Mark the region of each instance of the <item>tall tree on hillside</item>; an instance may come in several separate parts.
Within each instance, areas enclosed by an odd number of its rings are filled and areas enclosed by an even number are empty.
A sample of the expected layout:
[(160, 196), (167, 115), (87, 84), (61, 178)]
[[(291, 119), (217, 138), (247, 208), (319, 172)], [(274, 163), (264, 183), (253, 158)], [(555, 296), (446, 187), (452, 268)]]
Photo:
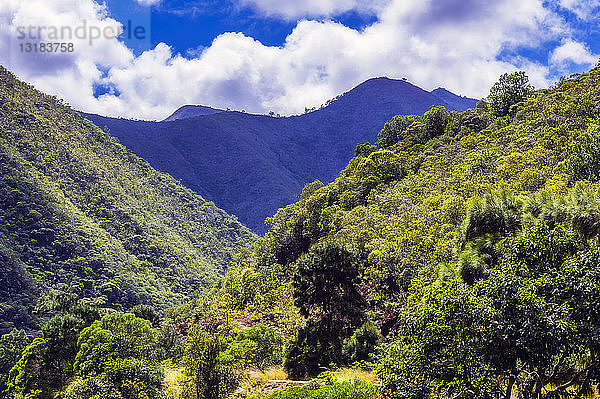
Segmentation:
[(500, 117), (509, 115), (511, 107), (523, 101), (533, 92), (534, 88), (529, 82), (529, 77), (522, 71), (510, 74), (506, 73), (502, 75), (499, 80), (491, 89), (488, 99), (492, 114)]
[(309, 319), (307, 326), (300, 330), (288, 347), (285, 364), (287, 371), (294, 377), (317, 374), (324, 367), (341, 360), (342, 352), (341, 342), (362, 324), (364, 316), (365, 302), (359, 290), (359, 276), (355, 254), (336, 240), (330, 239), (312, 246), (308, 253), (301, 256), (296, 263), (296, 269), (293, 279), (293, 290), (294, 300), (302, 315)]

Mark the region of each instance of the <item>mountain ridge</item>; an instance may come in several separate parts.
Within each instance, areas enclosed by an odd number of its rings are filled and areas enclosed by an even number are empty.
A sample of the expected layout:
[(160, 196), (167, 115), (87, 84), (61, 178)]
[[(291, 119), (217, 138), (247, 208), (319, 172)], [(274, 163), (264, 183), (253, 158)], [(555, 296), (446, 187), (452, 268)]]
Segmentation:
[[(305, 113), (315, 112), (332, 103), (340, 99), (345, 95), (363, 87), (373, 86), (378, 84), (382, 85), (387, 83), (396, 84), (403, 84), (430, 94), (441, 100), (441, 103), (435, 105), (447, 106), (451, 107), (457, 101), (461, 101), (468, 107), (472, 107), (476, 104), (477, 100), (469, 97), (457, 95), (442, 87), (439, 87), (431, 91), (427, 91), (403, 79), (395, 79), (383, 76), (379, 77), (370, 78), (356, 86), (352, 89), (328, 101), (319, 108), (311, 109)], [(168, 122), (181, 119), (190, 119), (201, 116), (205, 116), (223, 112), (237, 112), (246, 113), (238, 110), (222, 109), (200, 104), (185, 104), (180, 107), (169, 116), (159, 122)], [(254, 113), (247, 113), (252, 115), (261, 115), (273, 117), (289, 117), (300, 116), (303, 114), (289, 115), (281, 116), (281, 115)]]
[[(262, 233), (267, 229), (263, 222), (279, 209), (296, 200), (305, 185), (315, 180), (330, 182), (352, 157), (357, 144), (376, 141), (378, 133), (386, 122), (396, 115), (423, 114), (433, 105), (445, 106), (449, 110), (461, 111), (475, 106), (477, 100), (447, 96), (446, 100), (404, 81), (385, 78), (372, 78), (330, 101), (321, 108), (304, 114), (286, 117), (250, 114), (236, 111), (225, 111), (193, 116), (189, 113), (179, 112), (188, 117), (159, 122), (136, 121), (85, 114), (88, 119), (109, 132), (135, 153), (148, 161), (157, 169), (170, 174), (187, 186), (229, 213), (237, 216), (241, 222), (256, 232)], [(183, 106), (185, 112), (196, 110), (191, 106)], [(198, 110), (205, 112), (207, 107), (201, 106)]]

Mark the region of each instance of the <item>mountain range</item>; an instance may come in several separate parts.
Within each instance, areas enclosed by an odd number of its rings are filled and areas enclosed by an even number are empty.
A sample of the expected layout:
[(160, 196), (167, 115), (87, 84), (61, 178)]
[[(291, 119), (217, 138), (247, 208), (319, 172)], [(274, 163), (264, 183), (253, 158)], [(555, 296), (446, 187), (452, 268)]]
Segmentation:
[(182, 107), (164, 121), (154, 122), (112, 118), (89, 114), (85, 115), (89, 120), (115, 137), (130, 150), (147, 161), (157, 170), (168, 173), (188, 187), (227, 212), (236, 215), (241, 222), (257, 233), (264, 233), (267, 228), (264, 221), (279, 209), (295, 201), (306, 184), (318, 179), (325, 183), (331, 182), (353, 156), (357, 144), (376, 141), (378, 133), (386, 122), (396, 115), (421, 115), (434, 105), (444, 106), (447, 110), (460, 111), (475, 107), (477, 100), (456, 95), (442, 88), (428, 92), (404, 80), (374, 78), (363, 83), (346, 93), (330, 101), (319, 109), (298, 116), (278, 117), (189, 105)]

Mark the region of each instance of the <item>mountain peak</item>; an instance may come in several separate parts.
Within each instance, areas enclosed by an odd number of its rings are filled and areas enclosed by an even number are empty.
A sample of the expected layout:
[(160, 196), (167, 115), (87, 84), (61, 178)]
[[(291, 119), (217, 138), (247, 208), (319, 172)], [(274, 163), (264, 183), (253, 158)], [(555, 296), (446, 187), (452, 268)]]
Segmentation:
[(404, 80), (380, 77), (367, 80), (341, 96), (327, 102), (326, 106), (299, 116), (274, 118), (235, 112), (228, 112), (201, 106), (184, 106), (165, 121), (149, 126), (145, 123), (88, 116), (99, 126), (108, 127), (109, 131), (132, 150), (145, 158), (159, 170), (170, 173), (189, 187), (228, 212), (237, 215), (242, 222), (260, 234), (265, 231), (264, 220), (295, 200), (304, 185), (318, 179), (324, 182), (332, 181), (353, 156), (356, 145), (367, 141), (376, 142), (378, 133), (387, 121), (396, 115), (422, 115), (433, 105), (442, 105), (449, 110), (461, 111), (475, 106), (476, 100), (467, 99), (440, 91), (432, 94)]
[(183, 119), (187, 119), (196, 117), (216, 114), (225, 111), (217, 109), (211, 107), (199, 105), (184, 105), (178, 109), (170, 116), (162, 122), (168, 122)]

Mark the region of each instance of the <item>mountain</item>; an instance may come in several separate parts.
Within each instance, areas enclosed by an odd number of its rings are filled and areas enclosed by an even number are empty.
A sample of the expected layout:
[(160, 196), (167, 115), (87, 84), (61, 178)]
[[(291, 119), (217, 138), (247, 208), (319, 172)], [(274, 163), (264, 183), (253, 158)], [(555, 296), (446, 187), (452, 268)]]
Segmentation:
[(186, 119), (195, 117), (199, 116), (203, 116), (215, 114), (223, 111), (209, 107), (197, 105), (187, 105), (180, 108), (167, 118), (163, 121), (172, 121), (182, 119)]
[(385, 78), (376, 78), (367, 81), (315, 111), (298, 116), (274, 117), (230, 111), (218, 111), (211, 108), (196, 106), (184, 106), (163, 122), (135, 121), (91, 115), (85, 115), (95, 124), (109, 132), (132, 151), (150, 162), (154, 168), (170, 174), (185, 185), (236, 217), (258, 234), (266, 230), (264, 220), (282, 207), (296, 200), (304, 185), (317, 179), (329, 183), (353, 156), (356, 145), (367, 141), (375, 142), (385, 122), (396, 115), (423, 114), (433, 105), (441, 105), (450, 110), (461, 111), (475, 106), (476, 100), (459, 97), (441, 89), (431, 92), (423, 90), (405, 81)]
[[(503, 76), (497, 84), (498, 94), (485, 106), (421, 124), (392, 123), (382, 132), (394, 138), (378, 151), (355, 156), (330, 185), (312, 184), (305, 188), (300, 200), (277, 212), (271, 229), (228, 272), (217, 298), (226, 297), (240, 316), (224, 311), (228, 318), (239, 318), (251, 311), (256, 323), (277, 323), (292, 337), (284, 363), (291, 374), (317, 376), (330, 364), (351, 363), (346, 354), (369, 341), (366, 330), (375, 337), (378, 329), (387, 339), (377, 352), (375, 369), (385, 392), (382, 396), (437, 398), (473, 391), (478, 398), (491, 395), (547, 398), (569, 396), (559, 389), (541, 395), (542, 386), (560, 387), (564, 380), (578, 392), (585, 392), (591, 381), (581, 375), (600, 372), (600, 364), (587, 360), (598, 349), (600, 278), (600, 66), (585, 74), (562, 79), (551, 88), (529, 92), (526, 79), (515, 85), (522, 73)], [(527, 383), (513, 383), (518, 378)]]
[(236, 219), (181, 185), (168, 175), (157, 172), (146, 162), (129, 151), (115, 139), (54, 98), (44, 95), (18, 80), (2, 67), (0, 74), (0, 328), (4, 330), (14, 325), (33, 327), (31, 313), (38, 298), (58, 291), (71, 292), (80, 297), (94, 298), (116, 308), (125, 309), (139, 303), (149, 303), (158, 308), (177, 304), (215, 282), (231, 263), (234, 254), (254, 240), (255, 236)]

